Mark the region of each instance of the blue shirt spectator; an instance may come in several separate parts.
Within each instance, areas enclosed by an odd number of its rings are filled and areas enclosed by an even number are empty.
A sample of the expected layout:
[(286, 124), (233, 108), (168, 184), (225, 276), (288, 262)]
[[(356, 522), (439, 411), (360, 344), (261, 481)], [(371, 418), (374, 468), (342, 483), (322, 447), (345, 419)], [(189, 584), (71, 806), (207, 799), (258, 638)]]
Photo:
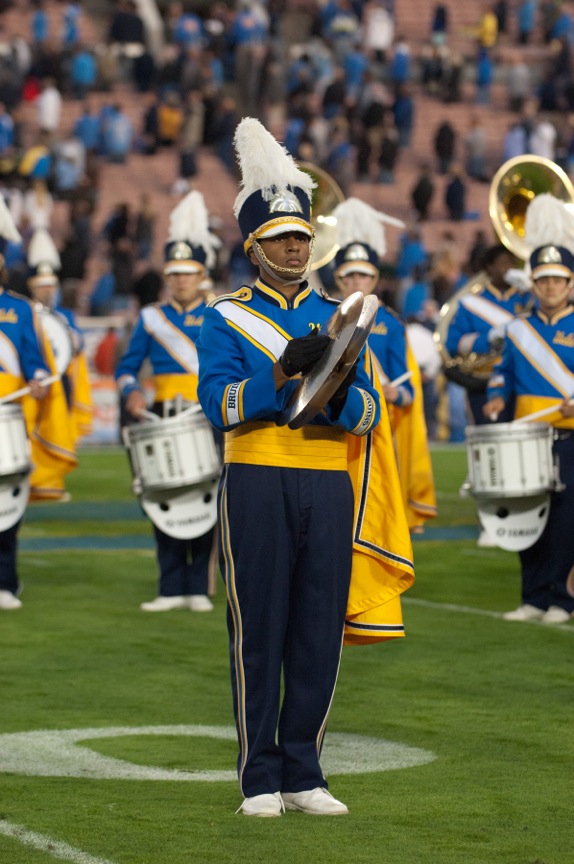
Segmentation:
[(97, 79), (97, 66), (96, 61), (92, 53), (86, 49), (79, 49), (74, 55), (72, 61), (70, 71), (70, 80), (73, 92), (78, 98), (82, 98), (86, 93), (95, 86)]
[(204, 40), (204, 29), (202, 20), (196, 15), (192, 13), (184, 13), (177, 18), (173, 27), (172, 34), (172, 38), (175, 43), (181, 47), (202, 47)]
[(74, 126), (74, 136), (78, 138), (83, 144), (87, 151), (96, 151), (100, 145), (101, 125), (101, 119), (96, 115), (91, 113), (90, 107), (86, 106), (83, 114), (79, 117)]
[(524, 0), (520, 6), (517, 13), (517, 18), (520, 44), (527, 44), (534, 30), (536, 19), (536, 13), (537, 5), (536, 0)]
[(0, 153), (2, 154), (9, 150), (13, 146), (14, 138), (14, 123), (12, 117), (6, 112), (4, 104), (0, 102)]
[(33, 43), (42, 43), (47, 40), (49, 33), (48, 19), (44, 7), (43, 3), (39, 2), (38, 7), (32, 16), (31, 22), (32, 38)]
[(404, 278), (412, 275), (416, 266), (424, 266), (428, 260), (428, 255), (418, 231), (412, 231), (402, 237), (401, 240), (397, 264), (397, 277)]
[(134, 130), (132, 122), (126, 114), (117, 105), (113, 107), (111, 114), (104, 121), (102, 129), (103, 155), (115, 162), (123, 163), (132, 148), (134, 137)]
[(409, 80), (411, 69), (411, 57), (410, 50), (405, 41), (399, 40), (395, 48), (393, 56), (390, 64), (389, 75), (391, 82), (396, 85), (404, 84)]
[(81, 8), (79, 2), (71, 2), (66, 5), (64, 12), (62, 31), (62, 39), (64, 48), (69, 49), (74, 47), (77, 43), (79, 39), (79, 21), (81, 14)]

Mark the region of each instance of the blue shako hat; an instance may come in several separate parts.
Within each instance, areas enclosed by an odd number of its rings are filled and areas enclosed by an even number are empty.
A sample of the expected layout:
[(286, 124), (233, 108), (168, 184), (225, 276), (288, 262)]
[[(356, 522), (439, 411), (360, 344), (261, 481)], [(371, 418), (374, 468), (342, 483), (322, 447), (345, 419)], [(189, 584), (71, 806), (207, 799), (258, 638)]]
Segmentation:
[(171, 273), (186, 273), (202, 272), (206, 263), (206, 252), (202, 247), (194, 245), (184, 240), (179, 240), (167, 242), (164, 247), (164, 274), (168, 275)]
[(310, 175), (299, 169), (295, 161), (257, 119), (244, 117), (236, 129), (234, 143), (242, 175), (241, 188), (234, 205), (234, 213), (238, 221), (244, 242), (244, 248), (247, 253), (254, 241), (296, 230), (312, 238), (315, 232), (311, 222), (311, 197), (315, 184)]
[(337, 275), (343, 277), (352, 273), (360, 273), (374, 276), (379, 274), (379, 257), (376, 251), (366, 243), (352, 242), (337, 251), (335, 258), (335, 268)]
[(399, 228), (404, 227), (404, 223), (379, 211), (357, 198), (350, 197), (335, 207), (332, 215), (335, 220), (339, 247), (335, 257), (335, 278), (342, 278), (352, 273), (360, 273), (375, 277), (379, 275), (379, 263), (386, 253), (385, 223)]
[(566, 247), (553, 245), (550, 244), (536, 248), (532, 253), (530, 257), (531, 278), (535, 281), (543, 277), (550, 276), (556, 276), (571, 279), (574, 275), (574, 256)]
[(164, 275), (179, 273), (204, 273), (206, 269), (213, 265), (215, 260), (215, 250), (219, 244), (219, 239), (209, 232), (209, 217), (203, 197), (196, 189), (186, 195), (176, 206), (170, 216), (168, 239), (164, 247)]

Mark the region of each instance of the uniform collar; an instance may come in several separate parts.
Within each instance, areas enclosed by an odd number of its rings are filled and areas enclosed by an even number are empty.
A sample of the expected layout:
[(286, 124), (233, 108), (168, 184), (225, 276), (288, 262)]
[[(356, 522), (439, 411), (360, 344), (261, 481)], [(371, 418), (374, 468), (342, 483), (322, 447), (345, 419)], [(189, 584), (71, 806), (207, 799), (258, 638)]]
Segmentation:
[(172, 306), (179, 314), (188, 313), (199, 307), (204, 302), (202, 297), (197, 298), (185, 307), (183, 306), (177, 301), (172, 296), (169, 300), (167, 305)]
[(536, 309), (536, 313), (543, 322), (548, 325), (554, 325), (564, 318), (570, 315), (574, 311), (574, 307), (570, 304), (562, 310), (558, 312), (553, 316), (551, 318), (547, 316), (538, 308)]
[(517, 288), (510, 286), (503, 290), (496, 288), (493, 283), (489, 281), (488, 286), (488, 290), (493, 294), (496, 299), (500, 301), (509, 299), (517, 293)]
[(283, 309), (296, 308), (310, 295), (313, 289), (305, 281), (300, 284), (299, 289), (295, 295), (289, 300), (278, 290), (271, 287), (260, 278), (255, 281), (254, 289), (263, 299)]

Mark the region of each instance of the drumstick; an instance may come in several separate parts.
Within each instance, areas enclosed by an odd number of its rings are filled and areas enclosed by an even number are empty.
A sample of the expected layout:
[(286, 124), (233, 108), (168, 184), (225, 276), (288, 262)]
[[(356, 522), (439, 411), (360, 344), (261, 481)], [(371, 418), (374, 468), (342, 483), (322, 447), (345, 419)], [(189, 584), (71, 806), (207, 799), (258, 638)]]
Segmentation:
[(400, 376), (395, 379), (384, 386), (398, 387), (401, 384), (410, 379), (413, 375), (413, 371), (407, 371)]
[[(27, 386), (0, 398), (0, 405), (10, 402), (22, 396), (27, 395), (30, 391), (30, 386)], [(43, 386), (47, 386), (59, 380), (61, 375), (57, 374), (42, 379), (38, 379), (38, 383)]]
[[(534, 420), (556, 412), (560, 408), (563, 403), (557, 403), (557, 404), (517, 419), (511, 422), (514, 424), (520, 424)], [(570, 405), (574, 405), (574, 399), (570, 399), (566, 404)]]
[(144, 410), (138, 412), (138, 416), (142, 417), (142, 418), (158, 422), (160, 421), (160, 418), (154, 413), (144, 409)]

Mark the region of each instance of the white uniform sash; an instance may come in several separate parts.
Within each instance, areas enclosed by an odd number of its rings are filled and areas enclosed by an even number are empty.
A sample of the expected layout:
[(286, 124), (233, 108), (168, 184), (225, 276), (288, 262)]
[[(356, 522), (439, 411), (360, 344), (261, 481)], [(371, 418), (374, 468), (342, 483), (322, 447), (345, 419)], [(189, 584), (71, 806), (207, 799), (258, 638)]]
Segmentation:
[(489, 324), (493, 327), (507, 325), (514, 317), (510, 312), (487, 299), (483, 297), (475, 295), (466, 295), (460, 300), (460, 304), (465, 308)]
[(275, 361), (281, 356), (290, 338), (280, 327), (253, 310), (249, 309), (243, 304), (229, 300), (217, 304), (217, 311), (229, 322), (242, 332), (249, 341), (262, 350)]
[(4, 369), (7, 372), (15, 376), (21, 376), (21, 371), (20, 364), (17, 352), (14, 345), (12, 343), (3, 333), (0, 333), (0, 364)]
[(183, 368), (196, 375), (198, 374), (199, 366), (197, 349), (192, 341), (173, 324), (169, 321), (162, 311), (156, 307), (147, 307), (142, 310), (142, 318), (146, 329)]
[(553, 386), (566, 397), (574, 397), (574, 376), (565, 366), (563, 362), (547, 343), (543, 341), (534, 328), (526, 321), (519, 319), (513, 322), (512, 326), (509, 330), (509, 334), (521, 352), (532, 366), (538, 370), (549, 382)]

